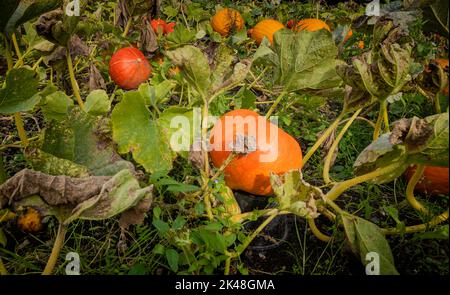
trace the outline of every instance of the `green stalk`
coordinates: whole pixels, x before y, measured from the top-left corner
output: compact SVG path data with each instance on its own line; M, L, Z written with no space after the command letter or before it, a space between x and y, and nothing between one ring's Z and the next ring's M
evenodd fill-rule
M378 117L376 122L374 131L373 136L373 141L377 140L379 138L382 125L383 117L383 113L381 105L379 110Z
M326 130L310 149L305 156L302 161L302 167L303 167L316 151L337 127L342 119L345 115L345 112L342 112L335 120Z
M15 122L19 137L21 141L23 147L24 147L28 146L29 142L27 137L26 132L24 128L24 124L22 119L20 113L16 112L14 115Z
M440 91L436 93L434 101L436 113L438 114L442 112L440 104L439 97Z
M281 100L287 93L283 91L284 92L281 92L272 105L268 111L266 115L266 119L269 119L271 115L274 111L276 107L279 103Z
M361 183L365 182L382 175L390 173L401 167L401 163L394 163L389 165L371 172L354 178L349 180L337 183L325 196L328 199L332 201L334 200L351 187Z
M400 230L396 228L382 228L381 231L386 235L396 235L404 233L409 233L422 232L427 230L428 229L436 226L447 220L448 220L449 215L449 211L447 208L447 210L439 215L434 217L433 219L426 223L412 226L408 226L404 228L404 231Z
M3 35L5 43L5 56L7 60L7 66L8 70L12 69L14 65L13 64L13 57L12 59L10 44L6 36L4 35Z
M61 250L63 246L66 233L67 229L63 222L60 222L59 225L57 234L52 250L51 254L47 262L47 264L42 274L43 275L50 275L52 274L58 258Z
M277 210L276 212L267 217L265 221L249 236L245 239L242 245L242 247L240 247L239 251L236 252L237 256L241 255L244 251L256 237L278 214Z
M225 262L225 266L224 275L229 275L230 272L231 262L232 257L230 256L228 256Z
M387 108L388 104L386 100L384 100L381 104L382 111L383 115L384 129L385 133L386 133L390 132L389 123L388 110Z
M77 81L76 82L74 71L71 57L70 52L69 46L67 46L66 51L66 57L69 74L72 88L73 90L74 95L81 109L84 109L84 104L82 100L80 95L79 88Z
M18 58L18 60L17 65L19 66L23 65L23 57L20 51L20 50L15 33L13 33L11 38L12 40L15 51Z
M126 25L124 29L124 31L122 35L122 36L124 39L127 35L131 27L132 23L132 16L130 16L127 21Z
M362 108L359 108L346 123L343 128L334 141L328 152L324 162L323 175L324 182L327 184L331 182L330 176L329 175L329 171L331 167L331 163L334 152L335 151L344 135L362 110Z

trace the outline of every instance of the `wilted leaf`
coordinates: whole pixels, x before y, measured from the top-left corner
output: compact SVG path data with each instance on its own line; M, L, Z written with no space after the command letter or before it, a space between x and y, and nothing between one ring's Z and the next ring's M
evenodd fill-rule
M51 154L46 153L40 149L34 148L27 148L25 152L26 159L33 169L52 175L64 175L74 177L89 177L89 171L87 167L75 163L70 160L62 158L59 158Z
M23 67L24 68L12 69L6 74L6 84L4 88L0 88L0 114L9 114L17 112L22 112L31 110L38 103L40 99L38 92L38 81L35 75L35 72L30 69Z
M92 220L106 219L123 212L135 206L144 199L151 202L152 185L141 189L138 182L129 170L125 169L112 176L93 176L85 178L73 178L66 176L53 176L32 170L24 169L12 177L6 182L0 186L0 207L10 204L31 205L38 210L51 214L55 214L58 219L66 224L78 218Z
M315 204L315 200L323 198L323 192L318 188L311 185L303 180L302 172L299 170L293 170L281 175L271 174L270 179L272 187L279 205L280 210L287 210L299 216L315 218L319 216Z
M38 34L46 39L51 42L59 45L64 47L68 46L69 41L74 33L77 27L80 17L76 16L69 16L64 13L62 9L57 9L41 15L36 23L36 30Z
M152 204L152 198L148 197L144 197L135 207L133 207L123 212L119 220L119 225L121 228L126 230L131 225L139 225L143 223L145 216L145 215L149 210Z
M97 68L93 62L91 62L89 69L89 90L91 91L99 89L106 89L106 84L103 77L100 72Z
M344 214L342 219L347 240L353 252L360 257L362 263L365 265L370 261L366 260L366 255L371 252L377 254L379 258L380 275L399 275L394 265L394 261L391 250L387 241L378 226L364 219L348 214Z
M397 163L399 167L388 174L382 175L371 180L373 183L383 183L391 181L401 175L408 166L412 164L421 164L435 166L448 166L448 151L449 131L448 112L436 115L430 116L422 120L417 118L409 119L402 119L393 123L393 131L382 135L363 150L355 161L354 166L356 174L360 175Z
M63 4L63 0L2 0L0 3L0 30L9 34L15 30L18 26L46 12L54 9Z
M143 49L144 53L152 53L156 51L159 48L157 40L157 37L153 29L150 24L147 20L143 20L143 25L141 29L140 40L140 47Z

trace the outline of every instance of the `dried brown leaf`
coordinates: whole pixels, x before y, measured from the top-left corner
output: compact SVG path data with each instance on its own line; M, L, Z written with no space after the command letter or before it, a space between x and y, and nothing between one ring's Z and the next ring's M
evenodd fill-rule
M33 195L40 195L44 201L50 205L75 205L99 194L103 186L112 177L106 176L95 176L84 178L74 178L66 176L53 176L28 169L23 169L0 186L0 208L6 204L11 202L20 200Z

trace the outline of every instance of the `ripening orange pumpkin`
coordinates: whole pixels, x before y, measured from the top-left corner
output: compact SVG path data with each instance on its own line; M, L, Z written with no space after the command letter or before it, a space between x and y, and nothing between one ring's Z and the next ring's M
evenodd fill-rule
M267 19L261 21L255 25L251 32L251 38L253 39L259 44L261 43L264 37L265 37L269 40L272 45L273 43L273 36L275 32L281 29L285 28L283 24L273 19Z
M249 142L253 141L255 149L247 151L249 153L238 153L224 169L225 180L227 185L232 189L245 191L252 194L266 196L273 193L270 181L270 173L282 174L293 169L300 169L302 162L302 152L300 146L294 138L253 111L245 109L238 109L227 113L221 117L212 130L210 140L211 147L210 156L215 167L220 167L232 152L230 146L239 138L244 138ZM252 128L242 122L255 121L255 128ZM259 129L265 138L258 138ZM258 119L261 120L258 125Z
M426 166L423 173L422 177L415 187L415 191L426 194L433 195L443 194L444 195L448 195L449 191L449 167ZM416 169L415 166L411 166L406 170L405 174L408 180L412 177Z
M236 10L228 8L223 8L216 12L216 14L212 17L211 22L212 27L214 31L218 32L221 36L228 36L231 31L239 31L243 29L244 25L244 20L239 12Z
M295 31L301 31L306 30L312 32L317 31L321 29L325 29L331 32L330 28L326 23L319 19L309 18L311 19L304 19L299 21L293 29Z
M449 69L449 59L439 58L434 60L444 71L448 71ZM449 85L447 84L446 88L443 89L442 93L447 96L449 95Z
M35 209L33 207L29 207L18 217L17 222L19 229L25 232L36 232L40 231L43 227L42 218L41 214Z
M136 48L130 47L126 47L115 52L111 58L109 65L109 73L114 82L120 87L126 90L136 89L140 84L144 82L149 78L152 71L150 64L142 52Z
M343 41L343 43L345 43L349 40L348 39L352 37L353 33L351 29L349 29L349 30Z

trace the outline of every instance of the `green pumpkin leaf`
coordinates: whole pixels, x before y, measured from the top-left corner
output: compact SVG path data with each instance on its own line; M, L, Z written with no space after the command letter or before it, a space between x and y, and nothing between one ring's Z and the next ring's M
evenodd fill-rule
M67 116L70 109L74 104L73 100L69 97L62 91L56 91L44 97L41 102L41 109L43 113L46 120L49 121L53 120L60 121L64 120Z
M108 130L102 130L109 125L107 121L95 118L80 110L77 107L72 110L67 118L57 124L51 124L44 132L44 136L43 141L39 143L37 147L41 151L35 151L31 150L26 158L32 165L34 169L56 175L64 175L81 176L85 174L86 170L92 175L113 175L124 169L128 169L134 171L133 165L129 162L122 159L115 150L111 139L104 132ZM68 169L62 171L62 166Z
M170 268L173 272L177 272L178 271L179 255L177 251L173 249L166 249L165 254Z
M320 90L337 87L342 83L341 78L337 75L335 67L342 62L336 60L337 53L337 49L329 33L324 30L320 30L315 32L303 31L297 33L289 30L279 30L274 35L274 51L275 56L267 50L261 51L257 54L262 55L274 64L274 82L279 85L283 86L285 91L290 92L306 90Z
M354 253L360 257L362 263L365 265L370 261L366 260L368 253L375 253L379 258L379 270L381 275L398 275L398 272L395 267L392 253L388 243L378 226L364 219L348 214L346 214L342 216L341 215L343 223L347 242Z
M111 102L105 90L94 90L87 96L84 108L86 112L94 116L98 116L106 114L110 111L111 106Z
M38 87L38 81L36 77L35 72L27 68L24 67L16 69L12 69L7 73L5 87L0 90L0 114L11 114L17 112L23 112L31 110L39 102L40 98L37 87Z
M166 53L167 55L175 65L182 67L182 75L195 90L201 95L206 95L211 87L211 72L208 61L206 57L201 50L196 47L189 45L170 51Z
M122 154L132 152L134 160L143 166L145 170L151 173L158 171L171 171L174 154L170 149L169 143L166 137L159 127L157 122L151 119L151 115L145 104L145 98L137 91L131 91L125 93L121 102L116 105L112 113L111 119L112 123L113 137L118 146L118 152Z

